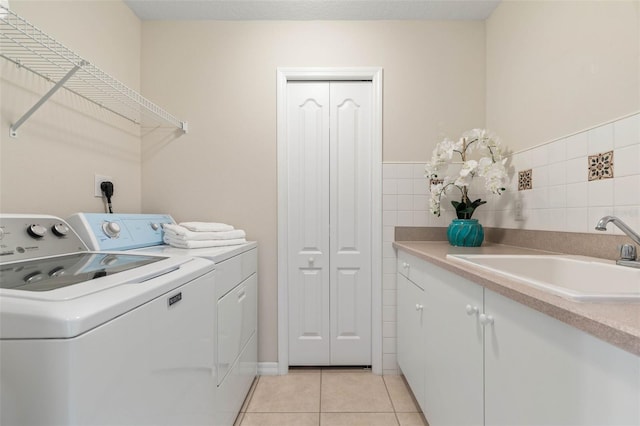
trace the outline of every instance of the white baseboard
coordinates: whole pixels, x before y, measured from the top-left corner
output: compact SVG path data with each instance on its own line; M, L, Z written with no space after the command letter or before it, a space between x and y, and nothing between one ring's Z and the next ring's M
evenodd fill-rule
M278 375L279 371L278 362L260 362L258 363L258 367L257 369L258 375Z

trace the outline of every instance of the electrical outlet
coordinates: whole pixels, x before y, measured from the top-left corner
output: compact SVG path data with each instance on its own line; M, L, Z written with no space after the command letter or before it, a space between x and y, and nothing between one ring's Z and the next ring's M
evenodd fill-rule
M523 209L523 204L521 200L516 200L514 204L514 211L515 221L522 221L524 220Z
M102 197L102 191L100 187L101 183L106 181L110 181L113 182L112 177L108 176L96 174L94 176L94 196L97 197Z

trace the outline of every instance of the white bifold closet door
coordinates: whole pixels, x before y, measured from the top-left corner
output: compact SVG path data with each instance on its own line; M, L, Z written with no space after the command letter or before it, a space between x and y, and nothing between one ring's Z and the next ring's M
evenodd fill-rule
M371 365L371 170L372 82L314 82L289 82L287 86L288 178L288 231L289 365Z

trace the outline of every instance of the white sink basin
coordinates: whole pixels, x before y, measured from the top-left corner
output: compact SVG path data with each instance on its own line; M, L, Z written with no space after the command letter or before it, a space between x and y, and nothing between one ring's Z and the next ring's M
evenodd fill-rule
M539 288L571 300L582 301L640 301L640 269L616 265L613 261L606 261L593 258L578 256L534 255L447 255L447 259L467 265L473 265L531 286Z

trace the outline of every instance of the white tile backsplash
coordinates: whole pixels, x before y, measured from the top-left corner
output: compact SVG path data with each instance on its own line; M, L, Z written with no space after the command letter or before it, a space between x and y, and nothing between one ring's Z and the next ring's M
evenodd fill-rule
M550 164L547 169L548 173L548 181L550 185L564 185L566 182L566 162L564 161L558 163Z
M398 196L394 194L383 194L382 199L382 203L383 211L397 211L398 209L398 204L397 206L398 200Z
M397 193L397 179L393 178L383 178L383 182L382 187L383 194L396 195Z
M548 145L542 145L536 147L531 150L531 167L535 168L549 164L549 159L548 152L549 150Z
M574 158L581 157L586 157L589 151L588 149L587 136L587 132L583 132L568 137L564 139L566 144L566 156L567 160Z
M569 183L586 182L588 179L588 171L587 167L588 163L588 156L584 156L580 157L571 159L566 162L566 183L569 184Z
M514 154L509 159L511 180L505 186L509 189L502 195L488 194L481 188L474 188L471 194L488 201L476 211L475 215L485 226L537 230L595 233L595 225L602 216L614 214L619 217L635 230L640 230L640 113L633 116ZM396 289L396 264L395 253L388 244L393 238L395 226L417 226L446 227L455 216L448 197L442 204L441 216L437 217L429 211L428 181L424 176L424 163L384 163L383 168L383 239L385 243L383 250L383 374L397 374L396 354L396 301L394 293ZM614 149L614 178L588 182L588 156ZM517 191L517 171L533 169L533 190ZM516 205L522 205L522 219L516 219ZM609 225L608 234L622 234ZM452 169L447 174L457 173Z
M626 176L614 179L614 202L615 206L636 206L640 205L640 175L635 175L631 176Z
M549 149L548 150L548 164L555 164L565 162L567 157L566 154L566 144L567 146L566 140L562 140L554 141L548 145Z
M566 208L574 208L585 207L588 194L587 189L587 182L582 182L578 183L566 184Z
M397 336L397 332L396 328L397 324L396 322L384 322L383 325L383 336L388 337L395 337Z
M587 133L589 155L610 151L614 148L614 127L613 122L609 124L604 125L591 129Z
M413 209L413 197L415 197L411 194L405 194L407 195L402 194L404 195L398 195L397 198L397 210L402 211L412 211Z
M543 188L549 186L549 167L551 167L547 165L538 166L533 168L532 173L533 178L534 176L533 184L533 188Z
M402 179L397 179L397 194L400 195L412 195L413 193L413 179L404 178ZM400 168L403 169L405 168Z
M614 122L614 144L615 148L619 148L631 145L638 145L640 142L640 114L636 114L636 115Z
M613 207L614 195L614 179L606 179L604 180L599 180L588 182L588 207L610 206Z
M615 150L613 159L614 165L614 177L619 177L637 175L640 171L640 144L636 144L623 147Z

